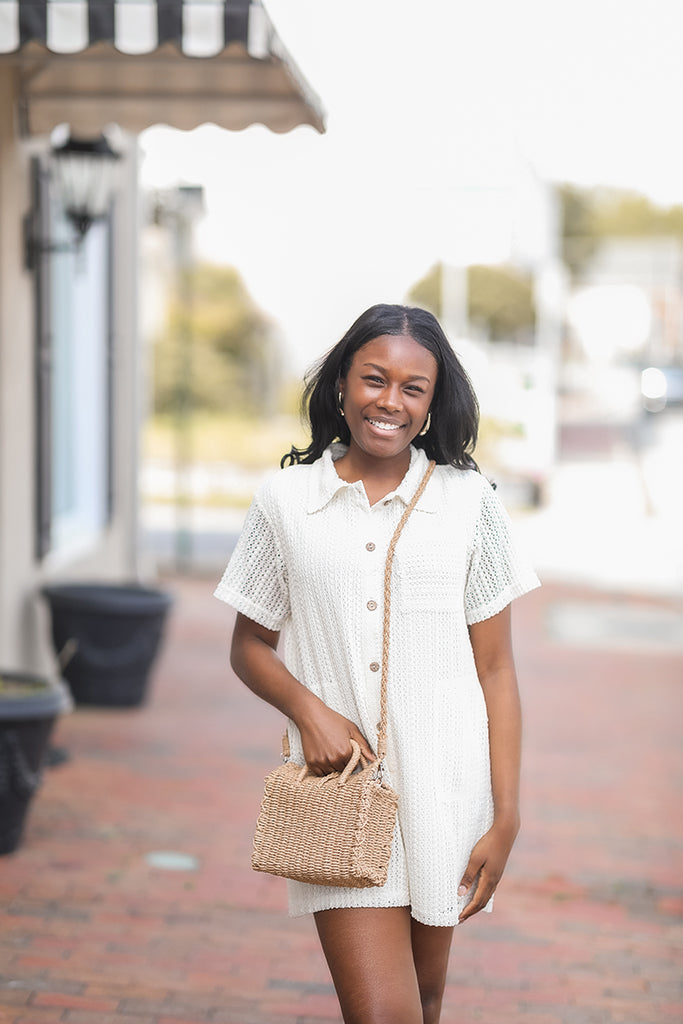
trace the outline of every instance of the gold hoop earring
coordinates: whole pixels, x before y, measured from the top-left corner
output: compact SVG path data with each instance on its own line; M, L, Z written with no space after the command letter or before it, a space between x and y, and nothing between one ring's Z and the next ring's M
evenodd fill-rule
M345 417L343 406L343 395L340 389L338 396L338 410L341 416Z
M431 424L431 412L428 412L428 415L422 430L419 432L419 436L423 436L427 434L430 428Z

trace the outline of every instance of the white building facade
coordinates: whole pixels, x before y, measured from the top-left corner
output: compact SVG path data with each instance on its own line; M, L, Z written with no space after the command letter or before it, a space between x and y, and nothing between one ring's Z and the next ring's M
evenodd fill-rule
M4 0L0 7L0 670L53 670L41 585L57 580L131 581L139 578L138 527L138 438L141 413L141 368L137 297L139 216L136 133L158 121L187 130L207 120L235 130L257 121L279 132L303 123L324 131L320 104L287 53L259 0L215 0L199 5L177 0L129 4L114 0L63 3L58 0ZM120 155L117 184L107 215L94 222L78 247L51 174L52 131L65 124L73 137L95 137L108 130Z

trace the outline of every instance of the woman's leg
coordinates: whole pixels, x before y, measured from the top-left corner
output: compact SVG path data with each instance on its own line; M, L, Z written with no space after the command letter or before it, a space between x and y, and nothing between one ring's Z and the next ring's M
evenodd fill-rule
M423 1024L438 1024L446 981L448 961L453 934L453 927L437 927L424 925L414 920L411 921L413 954L423 1012Z
M345 1024L438 1024L439 1015L452 929L428 928L411 921L409 907L394 908L348 908L323 911L315 915L317 928L339 1000Z
M345 1024L423 1024L420 995L412 952L409 907L394 908L346 908L323 911L315 914L317 929L339 1000Z

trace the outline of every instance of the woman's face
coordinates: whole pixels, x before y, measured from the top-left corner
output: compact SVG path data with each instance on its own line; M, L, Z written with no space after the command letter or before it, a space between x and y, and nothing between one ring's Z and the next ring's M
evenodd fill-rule
M392 458L403 453L424 425L432 402L437 376L437 363L432 354L409 335L382 335L368 342L355 353L347 375L341 382L342 402L345 418L351 434L351 443L368 455L380 458Z

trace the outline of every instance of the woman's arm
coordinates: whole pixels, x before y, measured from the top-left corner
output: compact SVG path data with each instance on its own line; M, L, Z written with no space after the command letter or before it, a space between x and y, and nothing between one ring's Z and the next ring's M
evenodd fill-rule
M460 916L461 922L479 911L487 904L499 881L520 826L519 811L519 785L521 750L521 709L512 649L511 626L511 609L509 605L502 612L470 627L470 636L478 675L485 699L488 714L492 788L494 805L494 820L491 828L474 847L461 886L461 891L467 891L477 879L477 885L472 900Z
M360 744L362 754L371 762L375 755L354 723L332 710L290 673L276 653L280 633L265 628L238 612L232 640L231 664L238 677L258 696L278 709L287 717L294 721L301 735L305 760L312 772L317 775L327 774L334 770L342 770L351 755L350 738L355 739Z

